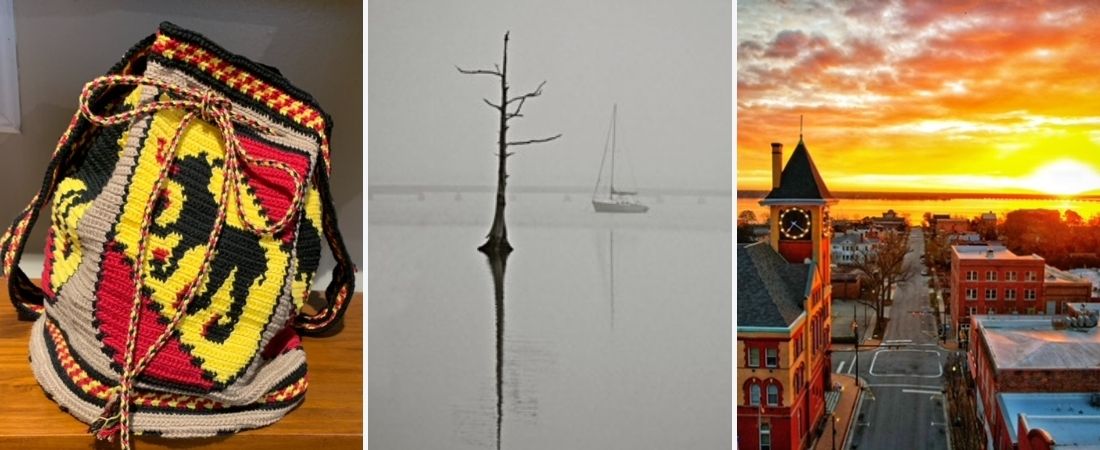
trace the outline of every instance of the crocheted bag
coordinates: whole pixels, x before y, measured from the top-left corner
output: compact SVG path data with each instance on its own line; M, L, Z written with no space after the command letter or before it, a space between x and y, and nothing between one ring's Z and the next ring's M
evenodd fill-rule
M119 435L123 448L129 448L130 433L150 433L170 437L207 436L270 425L302 402L306 387L306 362L298 334L326 333L340 321L354 289L354 269L338 230L328 182L331 167L328 146L332 123L310 95L292 86L277 70L230 53L200 35L163 22L157 33L139 43L106 75L88 83L81 94L79 108L52 155L41 189L0 240L0 251L11 297L21 319L33 321L29 353L34 374L45 393L103 440ZM44 202L53 205L40 289L17 266L25 240ZM337 265L322 308L312 314L302 310L319 260L322 235L330 243Z

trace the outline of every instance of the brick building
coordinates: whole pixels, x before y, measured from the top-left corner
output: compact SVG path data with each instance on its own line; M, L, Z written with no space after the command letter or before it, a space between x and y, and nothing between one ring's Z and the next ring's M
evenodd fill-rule
M968 354L969 369L974 380L979 413L984 420L985 431L993 449L1004 450L1059 448L1076 443L1100 445L1100 435L1096 427L1100 422L1100 401L1092 405L1092 394L1100 391L1100 337L1095 318L1079 320L1073 328L1064 317L1006 315L972 316L971 344Z
M950 282L950 313L961 338L968 337L969 317L978 314L1044 314L1051 315L1065 312L1064 303L1088 301L1091 297L1091 283L1087 280L1046 265L1042 257L1035 255L1017 255L1002 246L983 246L957 245L952 247Z
M760 204L770 207L770 232L768 241L737 246L737 320L736 379L738 448L768 450L804 449L812 442L826 417L825 402L827 387L831 386L831 361L827 351L831 334L830 243L827 207L835 201L821 179L801 139L781 173L782 145L772 144L773 188Z
M961 233L971 231L971 223L969 220L960 218L935 218L934 234L950 234Z

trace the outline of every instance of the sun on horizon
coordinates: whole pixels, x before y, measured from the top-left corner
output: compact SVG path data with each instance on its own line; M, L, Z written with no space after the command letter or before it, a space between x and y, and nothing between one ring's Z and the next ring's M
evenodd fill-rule
M1049 194L1063 196L1071 196L1094 190L1100 189L1100 176L1093 167L1072 159L1062 159L1044 165L1038 168L1029 176L1021 180L1022 187Z

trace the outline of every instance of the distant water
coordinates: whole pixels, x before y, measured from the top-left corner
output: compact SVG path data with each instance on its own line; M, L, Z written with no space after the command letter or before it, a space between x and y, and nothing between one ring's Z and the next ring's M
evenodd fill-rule
M594 214L587 194L517 194L508 204L509 237L516 249L507 261L502 302L497 302L489 263L475 248L482 243L491 218L491 194L430 193L426 195L371 195L369 202L369 446L381 449L731 449L731 387L731 198L722 196L645 198L653 209L644 215Z
M841 199L838 203L831 207L830 213L833 218L858 219L869 216L877 217L891 208L901 216L907 216L911 224L920 224L925 212L972 218L985 212L994 211L1001 220L1007 212L1019 209L1055 209L1063 212L1068 209L1073 210L1086 219L1100 213L1100 202L1089 200L1058 199L1054 200L977 199L920 200ZM737 198L738 215L743 210L753 210L759 221L768 213L768 209L759 205L759 199L751 198Z

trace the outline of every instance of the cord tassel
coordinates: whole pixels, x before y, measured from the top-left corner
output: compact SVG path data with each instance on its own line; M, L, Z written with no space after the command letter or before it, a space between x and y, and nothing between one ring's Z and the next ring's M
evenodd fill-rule
M100 440L105 440L113 442L113 438L120 430L121 410L120 412L121 395L119 387L114 387L99 418L92 422L88 431Z

